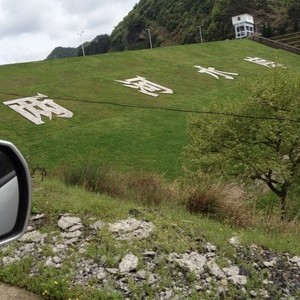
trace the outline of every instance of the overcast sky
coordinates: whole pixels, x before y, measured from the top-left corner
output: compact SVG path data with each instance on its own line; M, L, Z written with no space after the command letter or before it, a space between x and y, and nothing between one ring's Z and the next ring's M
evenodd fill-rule
M100 34L110 34L115 26L124 18L139 0L0 0L0 65L22 62L41 60L45 59L55 47L59 46L68 47L76 47L81 44L79 32L84 31L81 41L90 41Z

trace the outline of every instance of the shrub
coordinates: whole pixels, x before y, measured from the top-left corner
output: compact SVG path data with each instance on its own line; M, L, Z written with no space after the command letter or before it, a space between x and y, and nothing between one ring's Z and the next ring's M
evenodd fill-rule
M195 214L199 214L211 216L220 220L224 220L231 224L244 227L250 224L250 212L248 202L244 192L236 186L227 184L216 183L212 184L205 183L190 192L186 200L186 207L188 211Z
M130 194L137 200L144 204L156 206L162 204L160 203L174 202L175 198L177 198L175 192L170 185L165 183L162 177L154 174L150 174L143 172L137 172L132 174L128 174L126 181L126 185Z
M163 203L178 201L179 196L178 189L175 185L167 184L161 176L154 174L142 172L133 172L121 173L108 166L101 167L90 164L81 164L73 166L62 166L54 173L62 179L66 185L79 186L91 192L105 194L114 197L126 199L132 199L142 204L157 206Z

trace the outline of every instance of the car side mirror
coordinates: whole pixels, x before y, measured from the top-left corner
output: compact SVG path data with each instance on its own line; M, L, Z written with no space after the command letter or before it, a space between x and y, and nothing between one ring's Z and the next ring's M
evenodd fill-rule
M26 161L19 150L10 142L0 140L0 246L15 240L22 236L26 229L28 222L31 209L31 180L29 170Z

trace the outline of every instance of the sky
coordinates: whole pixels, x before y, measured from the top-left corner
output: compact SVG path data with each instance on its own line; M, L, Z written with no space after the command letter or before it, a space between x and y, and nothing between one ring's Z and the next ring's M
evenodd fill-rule
M138 0L0 0L0 65L42 60L46 58L54 48L59 46L66 47L77 47L83 42L90 41L100 34L110 34L116 25L131 11Z

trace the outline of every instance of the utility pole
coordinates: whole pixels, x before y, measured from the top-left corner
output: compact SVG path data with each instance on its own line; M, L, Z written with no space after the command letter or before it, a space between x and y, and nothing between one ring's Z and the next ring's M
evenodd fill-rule
M81 32L76 34L80 35L80 40L83 54L84 57L85 55L84 46L82 40L82 35L84 32L85 31L81 31Z
M154 48L152 46L152 42L150 28L146 28L146 31L148 31L149 41L150 45L150 49Z
M199 29L200 38L200 42L203 43L202 33L202 29L200 24L199 26L197 26Z

